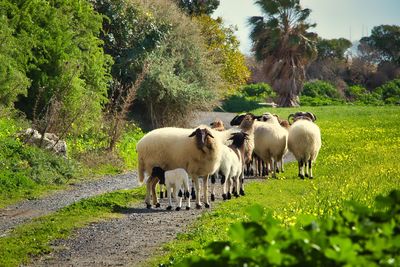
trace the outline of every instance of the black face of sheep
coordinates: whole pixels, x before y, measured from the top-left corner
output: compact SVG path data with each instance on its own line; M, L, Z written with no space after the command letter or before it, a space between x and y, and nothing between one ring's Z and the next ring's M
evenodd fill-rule
M163 168L157 167L153 167L151 175L151 177L155 177L159 178L159 183L161 184L165 184L165 170L161 169Z
M250 115L251 116L253 120L261 118L261 116L255 116L255 115L251 113L248 113L244 114L237 115L231 120L230 125L232 126L236 126L240 125L243 120L244 119L246 115Z
M208 129L203 129L197 128L193 133L188 136L191 137L196 137L196 142L198 149L202 150L203 151L204 146L207 146L209 148L211 148L210 143L208 140L210 138L214 138L214 136L210 133Z
M231 140L232 140L232 145L239 148L239 147L243 146L244 143L247 139L248 141L248 134L243 132L239 132L237 133L232 133L232 136L228 139Z

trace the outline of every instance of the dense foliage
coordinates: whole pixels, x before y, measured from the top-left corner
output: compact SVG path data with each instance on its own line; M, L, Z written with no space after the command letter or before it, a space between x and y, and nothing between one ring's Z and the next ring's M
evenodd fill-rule
M94 12L90 2L73 0L67 1L13 1L1 0L0 16L12 35L8 38L10 42L15 41L14 47L9 56L15 58L16 63L11 65L10 75L18 76L22 82L17 91L3 83L0 91L8 90L12 97L10 101L15 101L15 94L21 93L25 94L16 105L37 123L37 127L50 129L54 132L74 131L83 132L100 121L102 105L106 100L108 76L108 68L111 62L109 57L104 54L101 41L98 37L102 27L102 17Z
M272 89L268 84L264 83L258 83L256 84L251 84L243 86L240 90L233 94L228 96L223 102L222 109L229 112L243 112L260 107L262 103L269 102L273 102L276 96L275 92Z
M298 226L292 226L287 229L277 221L269 214L265 214L263 208L259 206L253 206L249 211L249 221L233 224L229 230L230 241L220 241L211 243L206 249L205 257L192 257L177 265L182 266L327 266L397 266L400 261L400 191L393 191L387 196L381 196L376 199L377 210L355 203L350 203L338 214L317 219L309 216L298 219Z

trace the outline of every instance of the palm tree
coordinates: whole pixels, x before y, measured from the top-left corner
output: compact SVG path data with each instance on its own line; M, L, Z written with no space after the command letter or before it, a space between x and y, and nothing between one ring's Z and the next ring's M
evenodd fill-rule
M305 22L312 11L309 9L302 9L298 0L258 0L254 2L263 9L264 16L254 16L249 19L249 24L253 27L250 36L253 42L253 51L257 60L262 61L267 80L277 93L279 97L278 102L278 106L299 106L299 101L298 96L302 88L305 77L305 67L316 57L317 53L315 42L317 35L307 31L316 25Z

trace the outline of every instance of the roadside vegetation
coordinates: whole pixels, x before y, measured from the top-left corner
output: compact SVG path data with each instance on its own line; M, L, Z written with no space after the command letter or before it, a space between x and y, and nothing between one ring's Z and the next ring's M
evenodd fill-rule
M88 224L109 218L118 218L124 210L128 209L134 204L143 201L145 194L145 189L142 187L131 190L122 190L83 200L66 207L52 214L34 219L30 222L14 229L8 236L0 238L0 266L20 266L21 264L28 263L31 257L38 256L51 251L51 241L68 237L75 229L83 227Z
M300 180L297 176L297 162L286 164L285 173L278 174L278 179L267 179L261 182L249 182L246 188L246 196L224 202L216 207L213 211L202 216L188 233L182 234L164 247L165 255L156 259L151 263L177 264L187 257L193 257L188 262L195 263L198 256L207 257L203 259L216 259L215 263L235 256L235 248L251 246L252 240L241 243L243 235L265 235L258 232L257 227L234 225L230 231L230 225L248 221L252 218L247 211L255 204L263 208L261 213L269 214L274 218L273 222L262 215L257 222L267 231L270 224L274 228L264 238L254 239L255 244L271 241L273 234L283 238L282 229L294 231L293 237L287 236L286 245L297 238L306 239L307 233L294 226L302 222L302 218L310 216L324 220L332 216L339 220L344 220L339 213L352 207L345 203L351 200L369 208L374 208L374 198L381 194L386 195L394 189L400 190L400 172L397 167L398 163L397 151L400 138L398 125L392 123L400 118L399 107L331 106L333 107L311 107L306 109L317 115L317 123L321 129L322 139L322 147L315 165L313 180ZM204 250L212 241L232 242L233 250L232 254L226 251L217 256L221 248L214 244L211 255ZM264 256L277 265L279 258L274 249L286 249L275 246ZM276 113L284 117L297 110L293 109L275 109ZM332 242L321 247L321 254L336 248ZM362 217L362 213L352 212L344 225L348 225L352 219ZM387 221L390 231L395 231L393 223L400 221L397 216ZM354 241L342 240L338 247L345 249L345 245L352 246ZM398 252L399 248L395 246L396 237L393 233L390 245ZM330 237L332 233L322 226L325 232L325 238ZM262 113L266 108L252 111L256 114ZM254 260L261 260L254 254L248 254L248 258L254 256ZM276 226L275 219L281 226Z

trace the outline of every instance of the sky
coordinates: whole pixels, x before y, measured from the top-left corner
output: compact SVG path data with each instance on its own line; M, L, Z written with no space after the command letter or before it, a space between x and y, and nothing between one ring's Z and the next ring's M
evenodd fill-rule
M309 21L317 24L313 31L323 38L329 39L336 38L344 38L349 39L353 42L359 40L361 37L369 35L372 28L381 24L400 25L400 0L300 0L302 7L312 9ZM247 23L248 18L252 16L259 16L262 14L260 9L255 5L253 0L220 0L220 4L211 17L222 17L226 25L235 25L239 29L236 33L239 39L241 52L249 55L251 47L251 41L249 37L250 29Z

